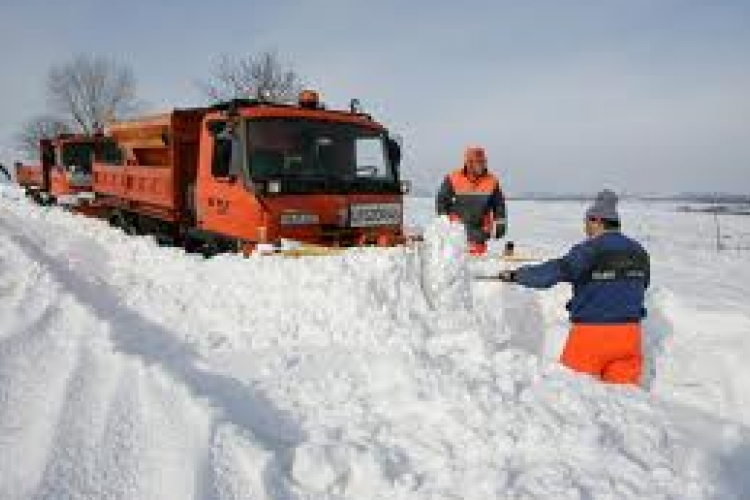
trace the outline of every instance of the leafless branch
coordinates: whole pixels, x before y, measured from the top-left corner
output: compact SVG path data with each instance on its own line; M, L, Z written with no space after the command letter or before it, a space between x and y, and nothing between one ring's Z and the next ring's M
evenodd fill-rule
M256 56L251 55L240 59L234 59L226 55L222 56L208 79L197 84L200 90L210 102L219 102L236 98L250 98L263 99L278 103L285 103L294 102L303 86L300 76L291 68L284 65L275 52L266 51Z
M28 160L39 159L39 142L41 139L54 137L62 133L70 132L71 128L67 122L54 116L46 115L40 115L27 120L16 135L15 140L17 148Z
M138 106L136 94L136 82L131 68L120 64L111 59L95 56L79 55L70 62L52 67L48 73L47 88L50 104L54 110L71 119L83 133L92 133L116 119L124 117L135 111Z

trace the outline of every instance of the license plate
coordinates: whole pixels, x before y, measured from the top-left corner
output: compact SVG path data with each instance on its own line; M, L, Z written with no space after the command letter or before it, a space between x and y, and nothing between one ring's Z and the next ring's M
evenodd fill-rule
M358 204L350 206L349 215L349 223L351 227L369 227L376 226L397 225L401 224L402 205L394 203L373 203L369 204Z

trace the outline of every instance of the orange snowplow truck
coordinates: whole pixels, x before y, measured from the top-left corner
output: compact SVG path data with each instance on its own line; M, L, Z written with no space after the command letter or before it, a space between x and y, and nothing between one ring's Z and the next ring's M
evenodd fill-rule
M403 240L403 197L407 185L399 177L400 148L384 127L353 106L347 111L323 109L315 92L304 91L297 105L284 105L252 100L236 100L211 107L175 110L165 114L111 124L108 131L123 151L123 165L94 163L94 189L98 203L107 207L109 221L129 233L155 235L158 239L206 254L233 251L251 253L261 244L272 249L284 240L327 246L394 245Z
M94 156L116 161L119 150L111 139L100 134L95 135L73 134L62 134L50 139L42 139L39 146L41 163L29 165L16 164L16 178L19 185L25 189L27 195L41 204L58 204L81 208L87 207L93 197L92 188L92 162Z

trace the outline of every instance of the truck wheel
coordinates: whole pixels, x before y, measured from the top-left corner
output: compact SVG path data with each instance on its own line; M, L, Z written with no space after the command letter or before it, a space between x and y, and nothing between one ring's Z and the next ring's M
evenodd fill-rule
M110 224L114 227L121 229L125 234L132 235L138 235L137 227L124 212L118 210L111 215L108 220Z
M108 224L112 227L118 227L117 222L118 221L115 212L110 212L107 218L107 220Z
M123 230L126 234L134 236L139 234L139 232L136 225L131 221L126 218L125 219L124 224L122 228Z
M208 259L218 254L219 252L218 246L214 242L210 241L205 243L201 246L200 251L204 258Z

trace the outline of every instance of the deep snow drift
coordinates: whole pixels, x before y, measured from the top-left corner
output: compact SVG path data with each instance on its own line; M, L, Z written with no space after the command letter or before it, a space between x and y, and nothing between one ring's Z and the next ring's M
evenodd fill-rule
M470 272L497 270L497 261L469 262L459 253L455 227L432 220L430 200L410 200L409 213L414 225L427 226L430 239L422 249L354 250L335 257L284 258L224 256L207 260L119 233L101 222L29 204L6 187L0 195L0 498L399 499L588 498L748 498L750 458L750 367L741 361L749 356L750 313L744 305L750 288L746 257L740 250L717 255L704 237L711 218L675 213L663 206L629 206L623 214L654 255L656 286L650 297L649 333L652 370L647 391L602 385L559 367L554 360L565 333L565 287L539 294L496 283L471 283ZM549 256L579 239L581 204L511 203L511 233L526 252ZM726 232L744 238L750 229L746 219L734 219Z

